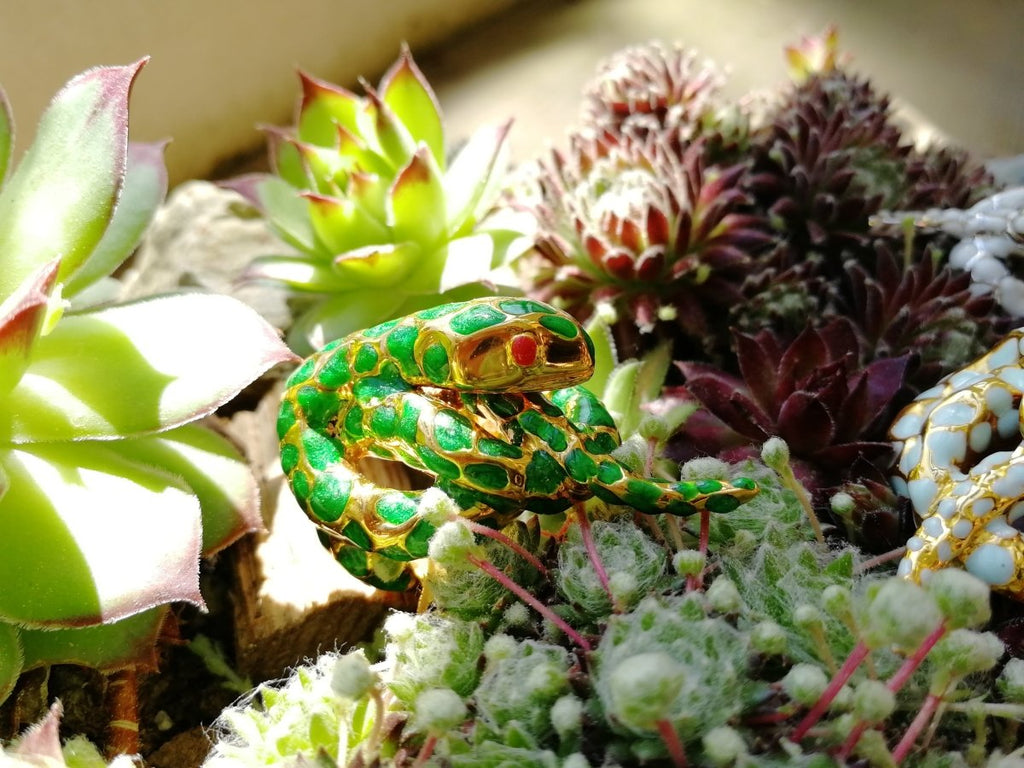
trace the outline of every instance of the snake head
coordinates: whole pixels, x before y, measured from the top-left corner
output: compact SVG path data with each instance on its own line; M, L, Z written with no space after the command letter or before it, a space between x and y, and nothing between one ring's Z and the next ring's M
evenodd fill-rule
M590 378L594 364L594 346L588 335L570 315L536 302L528 302L528 306L535 310L513 315L509 314L500 322L458 336L435 334L433 341L445 345L449 361L448 386L463 390L531 392L552 390L578 384ZM514 300L505 300L504 304L512 304Z

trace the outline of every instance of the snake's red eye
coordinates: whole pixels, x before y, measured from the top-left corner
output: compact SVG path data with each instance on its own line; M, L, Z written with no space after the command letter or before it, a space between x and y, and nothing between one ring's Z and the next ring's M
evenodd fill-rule
M522 367L529 366L535 361L537 353L537 343L533 336L528 334L518 334L512 338L510 345L512 357L516 364Z

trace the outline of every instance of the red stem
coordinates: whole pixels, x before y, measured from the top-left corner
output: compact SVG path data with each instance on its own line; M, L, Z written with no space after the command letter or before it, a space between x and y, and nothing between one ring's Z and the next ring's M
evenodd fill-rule
M438 739L437 734L430 734L424 743L413 764L413 768L421 768L431 756L437 743Z
M868 646L861 641L855 647L823 693L794 730L790 738L794 742L798 742L806 735L807 731L817 723L843 687L869 652Z
M887 687L894 693L898 692L924 660L927 655L937 642L943 637L947 630L944 620L925 638L912 655L908 657L887 683Z
M905 758L912 748L920 734L934 715L942 700L941 696L929 694L924 703L891 755L897 765Z
M677 768L688 768L688 762L683 745L678 735L672 725L668 720L663 718L657 721L658 732L666 746L673 764Z
M486 573L524 602L558 627L575 643L587 653L592 650L588 642L565 621L521 586L509 578L504 572L488 561L472 556L467 556L468 561Z
M622 613L622 607L615 598L611 590L609 577L597 551L590 523L582 504L577 503L574 508L580 529L581 537L596 575L602 587L608 596L615 613Z
M706 556L709 544L710 526L710 512L703 508L700 512L700 526L698 544L698 551ZM705 573L705 568L698 574L691 574L687 579L687 591L696 591L702 589Z
M458 520L469 526L470 530L474 533L490 538L503 544L523 558L546 578L548 577L548 571L541 561L524 547L500 531L458 516L453 516Z

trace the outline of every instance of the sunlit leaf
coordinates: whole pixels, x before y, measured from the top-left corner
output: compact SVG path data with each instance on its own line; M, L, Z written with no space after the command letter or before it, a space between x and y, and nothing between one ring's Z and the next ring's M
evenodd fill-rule
M449 231L456 236L473 227L482 216L493 206L500 191L509 153L507 137L511 126L510 122L496 128L484 128L477 130L455 157L444 178Z
M419 147L409 163L396 177L387 200L387 211L388 223L393 231L392 237L395 242L413 241L424 246L430 246L440 241L446 232L445 221L445 192L439 168L425 147Z
M314 349L319 349L331 341L357 330L369 327L397 315L406 295L397 291L361 289L335 295L318 305L295 322L289 334L289 343L301 354L307 354Z
M248 464L229 441L201 424L190 424L157 435L111 442L108 447L130 460L158 467L180 478L199 499L202 515L203 555L209 556L224 548L246 533L261 529L258 488Z
M421 259L419 257L421 250L418 244L411 242L401 242L367 246L341 254L335 259L334 268L337 273L345 277L350 286L375 287L387 288L402 282L402 291L407 292L404 283L405 278Z
M439 167L443 169L445 162L444 131L440 108L433 90L413 60L408 48L403 46L400 57L382 79L380 87L381 99L392 111L397 119L408 128L414 141L426 143Z
M275 332L255 311L233 298L207 294L181 294L155 298L66 317L34 346L32 363L7 398L7 412L0 412L0 440L18 443L96 438L107 439L142 434L181 425L207 414L236 395L245 386L275 364L294 358Z
M120 198L114 210L111 221L98 245L85 261L65 282L64 294L70 298L102 278L108 276L131 255L164 199L167 191L167 170L162 156L167 142L157 142L150 144L129 143L126 175Z
M332 146L337 139L336 125L355 127L357 123L357 116L365 100L343 88L303 73L299 72L302 89L302 97L297 128L297 134L300 140L322 146Z
M125 169L128 130L127 113L130 88L144 61L126 67L102 67L87 71L71 80L56 96L41 119L35 140L0 193L0 253L4 253L4 268L0 273L0 299L8 297L31 272L58 255L62 258L59 281L69 274L91 253L105 231L118 196Z
M113 623L81 628L66 628L42 630L24 629L22 633L26 669L57 664L75 663L107 671L122 669L131 666L141 670L156 670L158 662L156 644L169 608L159 606Z
M12 691L23 668L23 660L24 656L19 636L19 630L11 624L0 622L0 703L2 703Z
M267 256L256 259L245 272L241 278L246 281L269 280L280 282L297 291L318 293L351 289L351 283L329 266L313 263L306 258L291 256Z
M30 353L34 343L41 330L46 315L49 298L59 266L58 259L43 265L20 286L18 290L0 304L0 397L17 384L30 362Z
M307 216L317 239L324 244L331 254L342 254L355 249L380 243L391 243L394 239L382 222L354 200L348 197L343 198L331 197L306 193L301 196L308 202Z
M0 503L0 584L18 586L0 591L0 619L32 627L75 627L116 620L176 600L202 604L198 586L198 563L201 545L199 502L175 478L165 472L125 459L101 443L39 445L7 451L0 456L11 485Z

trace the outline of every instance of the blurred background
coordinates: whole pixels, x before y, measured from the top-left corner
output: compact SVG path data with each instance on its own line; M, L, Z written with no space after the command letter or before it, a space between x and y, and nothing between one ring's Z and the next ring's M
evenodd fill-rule
M7 4L0 32L0 79L14 110L20 149L28 145L39 116L54 93L77 72L101 64L124 64L147 55L153 57L137 82L132 103L132 136L139 141L173 137L167 157L173 183L232 172L241 158L260 154L263 141L256 125L289 123L299 88L295 68L352 87L361 75L374 84L405 41L438 93L452 140L468 135L478 124L515 118L511 145L516 159L526 159L560 138L577 115L581 88L592 76L599 61L621 47L654 39L679 42L730 68L729 95L772 86L786 78L782 48L833 23L839 25L841 49L853 57L853 68L896 97L900 109L924 136L938 136L987 157L1024 153L1024 61L1018 45L1024 25L1024 3L1019 0L903 0L897 3L865 0L376 0L305 0L299 4L270 0L113 0L85 3L74 0L43 0L37 3Z

